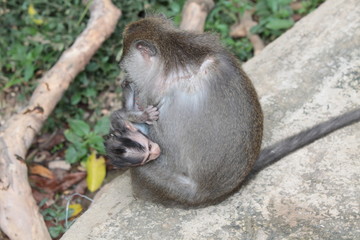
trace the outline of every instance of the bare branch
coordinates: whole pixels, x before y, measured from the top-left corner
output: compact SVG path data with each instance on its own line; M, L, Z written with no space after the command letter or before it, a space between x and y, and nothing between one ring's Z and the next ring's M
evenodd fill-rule
M211 0L188 0L185 4L183 10L182 17L182 21L180 25L180 28L184 30L198 32L200 33L204 31L204 27L206 18L211 9L214 7L214 2Z
M112 33L121 14L119 10L114 6L110 0L94 0L91 9L91 16L87 27L68 50L64 52L59 60L41 80L33 94L28 105L24 110L10 118L0 131L0 228L12 239L51 239L35 201L32 196L31 190L27 176L27 169L24 159L27 151L35 136L58 102L69 85L78 73L83 70L90 59L106 38Z

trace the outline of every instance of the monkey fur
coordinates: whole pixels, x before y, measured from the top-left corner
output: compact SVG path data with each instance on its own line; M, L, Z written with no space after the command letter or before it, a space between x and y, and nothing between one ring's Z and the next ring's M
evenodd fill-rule
M136 94L135 85L126 81L122 84L123 90L123 108L112 113L110 118L111 122L111 132L105 137L105 141L104 143L107 155L113 165L120 168L127 167L141 166L155 159L159 156L161 151L159 145L153 142L145 135L148 131L147 125L152 123L158 119L158 115L159 113L156 108L152 106L148 106L145 110L141 111L138 107L135 100Z
M256 92L250 80L241 68L238 60L221 45L217 37L208 33L201 34L183 31L175 28L171 22L164 17L152 16L130 24L125 28L123 36L123 53L120 65L127 75L128 80L135 84L138 90L138 104L143 107L151 105L158 107L159 119L149 127L149 138L160 145L162 152L158 159L140 167L130 169L135 196L173 206L204 206L219 202L238 189L241 184L249 174L260 170L284 156L339 128L360 120L360 109L346 115L326 122L280 142L261 151L263 128L263 116Z

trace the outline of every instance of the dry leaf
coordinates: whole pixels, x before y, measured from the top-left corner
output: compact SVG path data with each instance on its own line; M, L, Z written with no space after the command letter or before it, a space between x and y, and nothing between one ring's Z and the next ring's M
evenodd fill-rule
M70 173L68 174L63 178L61 183L56 190L64 191L75 184L79 182L83 179L85 178L86 173L84 172L76 172L74 173Z
M30 172L31 174L35 174L49 179L54 179L54 175L53 172L52 172L47 168L41 165L35 165L30 167Z

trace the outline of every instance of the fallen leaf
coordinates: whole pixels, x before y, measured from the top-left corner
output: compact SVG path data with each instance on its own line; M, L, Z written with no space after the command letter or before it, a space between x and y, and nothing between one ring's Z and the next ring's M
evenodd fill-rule
M53 197L54 197L54 193L52 192L41 192L34 189L32 189L32 194L34 198L38 204L44 199L48 199L48 201L52 201ZM51 205L47 203L44 205L48 206Z
M41 165L33 165L35 166L30 166L30 172L31 174L35 174L49 179L54 179L54 174L47 168Z
M50 134L51 133L43 134L43 135L39 137L37 141L39 145L39 149L47 150L49 151L53 149L56 146L64 142L65 140L65 138L62 131L58 130Z
M69 209L73 209L73 211L71 215L71 217L75 217L76 216L80 213L81 213L83 209L81 204L70 204L69 207Z
M29 177L29 181L32 187L36 189L37 190L41 191L41 193L54 193L55 191L55 190L59 184L57 179L49 179L36 175L30 175Z
M101 185L105 177L106 173L106 168L105 161L104 157L101 157L97 158L96 155L96 151L93 151L91 155L88 157L86 166L87 172L87 179L86 177L88 189L92 192L96 191Z
M29 180L32 186L36 187L42 191L42 192L49 193L55 193L59 191L64 191L68 189L70 187L84 179L86 175L86 172L74 172L76 173L71 173L67 174L61 179L49 179L35 175L31 175L29 176Z
M64 191L73 185L79 182L86 177L86 172L74 172L76 173L71 173L65 176L61 183L56 190Z

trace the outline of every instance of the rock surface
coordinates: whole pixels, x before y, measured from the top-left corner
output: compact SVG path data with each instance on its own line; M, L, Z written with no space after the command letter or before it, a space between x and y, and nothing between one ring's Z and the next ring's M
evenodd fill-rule
M185 210L168 208L133 198L128 174L124 174L115 179L102 190L93 206L81 216L63 237L62 240L155 239L222 239L360 239L360 124L358 123L334 133L294 153L264 170L244 185L237 193L218 205L200 209ZM268 145L310 126L360 106L360 5L358 0L328 0L314 12L300 21L290 30L264 49L262 53L245 64L244 68L253 80L259 94L265 115L265 131L264 146Z

